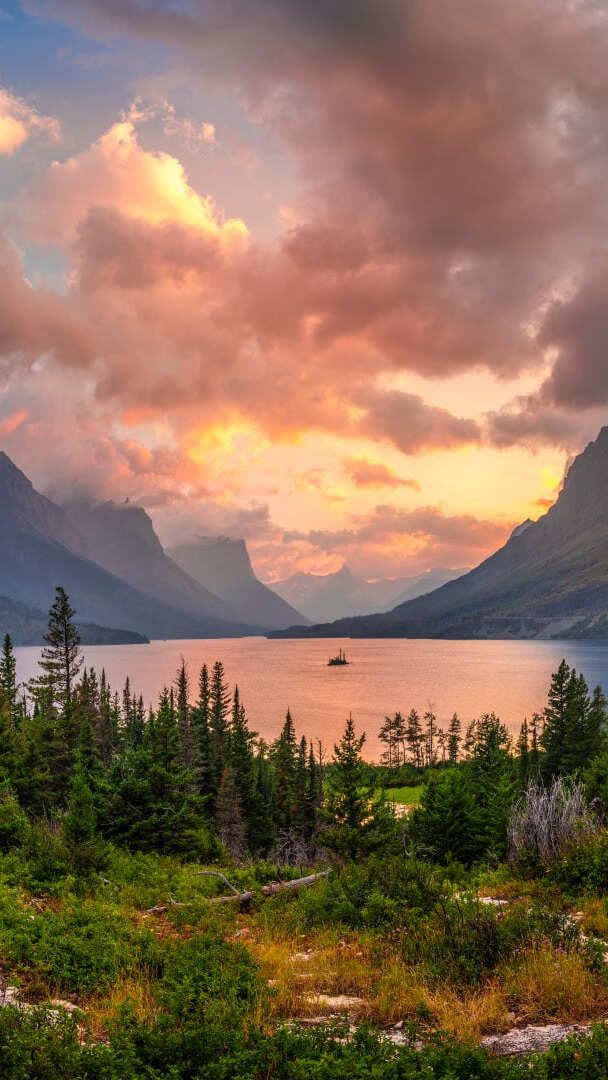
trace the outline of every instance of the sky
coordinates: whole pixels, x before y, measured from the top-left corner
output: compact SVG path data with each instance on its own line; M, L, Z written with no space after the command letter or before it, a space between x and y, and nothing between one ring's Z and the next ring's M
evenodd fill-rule
M516 523L544 514L556 497L568 463L600 429L608 413L608 6L595 0L273 0L0 0L0 445L40 489L59 501L78 496L136 502L147 508L164 543L217 533L246 537L256 572L269 582L299 570L328 573L346 563L368 579L417 574L431 567L472 567L503 543Z

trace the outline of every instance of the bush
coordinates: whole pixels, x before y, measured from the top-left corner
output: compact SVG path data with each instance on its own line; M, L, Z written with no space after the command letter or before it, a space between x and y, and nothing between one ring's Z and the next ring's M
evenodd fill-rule
M7 853L12 849L20 847L26 839L29 833L29 822L27 816L21 807L15 795L7 783L0 785L0 852Z
M551 872L552 880L570 888L575 892L589 892L603 894L608 894L608 833L603 831L586 842L574 847L553 865Z
M146 967L150 969L158 968L158 945L151 931L135 929L124 917L121 911L89 901L58 912L50 910L38 914L26 909L14 901L3 905L0 914L0 954L26 978L31 992L43 995L55 992L88 994L108 987L121 975Z
M444 872L419 859L400 856L375 856L360 864L351 863L344 867L335 869L329 877L317 883L313 889L305 890L288 902L289 916L294 924L303 929L328 925L339 926L349 929L384 928L399 926L409 911L425 912L447 891L444 882ZM282 922L286 909L286 900L281 897L265 903L261 917L271 922L278 917Z
M534 865L548 867L578 843L592 835L597 830L597 824L588 807L584 785L579 782L569 782L561 777L555 777L547 788L539 781L531 780L525 792L512 808L508 828L509 857L512 864Z

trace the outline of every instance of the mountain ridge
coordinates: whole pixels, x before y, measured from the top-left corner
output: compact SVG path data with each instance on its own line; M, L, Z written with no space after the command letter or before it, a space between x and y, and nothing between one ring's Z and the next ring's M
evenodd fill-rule
M555 504L538 520L515 530L504 546L467 574L424 596L408 601L387 613L317 625L308 632L316 636L429 637L463 638L608 637L608 427L603 427L598 436L573 460ZM289 636L304 636L295 627Z

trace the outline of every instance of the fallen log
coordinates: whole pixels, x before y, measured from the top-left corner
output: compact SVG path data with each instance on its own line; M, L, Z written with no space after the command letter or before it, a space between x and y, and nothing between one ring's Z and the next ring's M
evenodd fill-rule
M313 885L319 880L329 876L331 869L326 870L299 878L280 882L274 882L262 887L258 894L252 890L238 891L220 871L201 871L198 876L218 876L232 890L230 894L211 898L204 898L210 903L237 903L244 906L251 902L258 895L263 898L278 894L285 891L290 892ZM156 915L164 913L172 907L180 907L191 906L193 902L177 902L171 899L167 904L156 905L146 910L146 914Z

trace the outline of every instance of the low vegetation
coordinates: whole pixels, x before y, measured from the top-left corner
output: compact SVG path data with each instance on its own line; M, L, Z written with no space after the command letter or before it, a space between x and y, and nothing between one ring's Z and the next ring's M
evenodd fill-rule
M250 731L239 694L226 689L221 664L201 672L194 704L184 666L151 713L127 686L120 698L108 687L103 673L84 671L67 596L58 590L39 678L27 688L17 688L12 644L6 638L0 667L0 1062L6 1080L276 1080L437 1077L451 1080L600 1079L608 1070L608 926L608 759L605 700L563 662L553 678L544 715L524 724L516 747L498 718L488 712L463 732L456 714L443 737L433 714L388 717L380 733L387 752L378 766L362 760L363 741L350 720L329 762L322 747L297 741L289 714L277 743L269 747ZM483 1039L531 1024L578 1024L582 1029L540 1055L498 1058L481 1044ZM274 891L265 887L278 880L298 886Z

